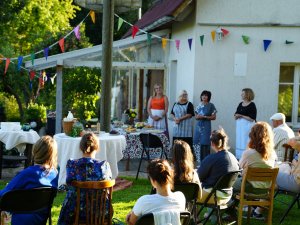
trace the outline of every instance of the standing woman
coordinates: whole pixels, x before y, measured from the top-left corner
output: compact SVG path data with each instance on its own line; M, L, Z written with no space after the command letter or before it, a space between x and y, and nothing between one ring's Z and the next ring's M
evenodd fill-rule
M193 143L197 145L200 145L200 159L201 161L207 156L210 154L210 147L211 141L210 143L211 127L211 120L215 120L217 111L213 103L210 103L211 96L211 92L206 90L205 90L201 93L200 98L200 103L197 107L195 111L195 117L197 121L195 128Z
M243 153L246 148L249 141L249 132L253 125L256 120L257 112L256 106L254 102L252 102L255 96L253 90L249 88L243 88L241 96L243 101L241 102L240 102L234 115L236 122L236 155L237 159L240 159Z
M192 136L193 135L192 130L193 126L192 125L192 118L194 115L194 108L192 103L188 101L188 95L186 90L182 90L178 98L178 102L174 103L171 113L171 117L173 117L175 123L173 129L173 142L178 139L182 140L188 143L191 149L192 149L193 145L193 141Z
M148 123L152 126L157 129L166 129L166 119L165 117L168 111L169 103L168 98L163 93L162 87L160 84L156 84L155 83L154 88L153 96L150 97L148 101L147 107L147 111L149 116Z

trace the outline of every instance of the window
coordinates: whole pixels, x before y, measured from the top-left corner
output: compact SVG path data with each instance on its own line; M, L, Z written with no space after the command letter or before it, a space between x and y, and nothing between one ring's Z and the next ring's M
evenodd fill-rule
M283 112L286 116L286 121L290 123L291 123L292 126L296 126L300 121L300 95L299 91L300 79L300 65L281 65L280 70L279 84L278 105L278 112Z

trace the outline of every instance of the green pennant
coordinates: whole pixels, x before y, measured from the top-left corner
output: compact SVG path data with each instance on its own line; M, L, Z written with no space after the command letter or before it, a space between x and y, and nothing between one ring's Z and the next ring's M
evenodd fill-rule
M35 53L31 53L30 57L31 55L31 59L32 65L34 65L35 55Z
M118 22L118 30L117 28L118 32L121 27L124 21L123 19L119 17Z
M200 39L201 46L203 46L204 39L204 35L202 35L201 34Z
M243 42L246 44L249 44L250 40L250 37L248 36L242 35Z
M151 44L151 36L153 36L149 33L147 33L147 43L150 44Z
M286 40L285 43L286 44L293 44L295 42Z

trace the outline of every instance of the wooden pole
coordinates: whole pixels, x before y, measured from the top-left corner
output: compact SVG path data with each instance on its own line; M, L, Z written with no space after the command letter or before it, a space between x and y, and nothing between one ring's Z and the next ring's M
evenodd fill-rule
M63 132L62 131L62 94L63 96L62 87L62 71L63 67L61 65L57 65L57 75L56 86L57 84L56 93L56 113L55 130L55 134Z
M113 28L114 20L114 0L103 0L103 18L102 35L102 39L103 53L102 58L101 91L100 117L101 129L109 133L110 129L111 104L111 99L112 77L112 52L113 38L113 34L114 26Z

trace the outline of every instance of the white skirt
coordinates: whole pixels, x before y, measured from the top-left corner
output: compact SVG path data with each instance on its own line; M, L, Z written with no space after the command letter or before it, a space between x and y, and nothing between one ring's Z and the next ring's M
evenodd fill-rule
M241 159L242 155L244 151L247 147L249 140L249 133L251 129L254 124L254 122L251 122L243 118L241 118L236 120L236 152L235 154L237 159Z
M148 120L148 124L152 126L157 129L161 129L165 130L166 129L165 118L163 115L163 114L165 111L166 110L161 110L151 109L151 112L152 116L158 116L162 118L158 121L155 121L151 118L149 116Z

